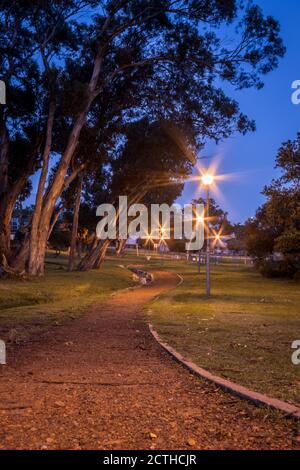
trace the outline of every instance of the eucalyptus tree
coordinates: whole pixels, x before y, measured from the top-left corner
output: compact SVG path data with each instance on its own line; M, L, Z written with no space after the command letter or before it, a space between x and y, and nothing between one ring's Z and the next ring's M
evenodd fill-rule
M0 254L10 258L10 222L15 203L28 187L30 176L42 165L42 171L33 221L33 231L34 231L36 216L39 212L51 146L51 129L54 117L55 105L54 96L57 92L56 80L58 73L55 63L61 61L62 50L65 55L72 47L72 35L67 23L86 6L94 2L68 0L44 2L36 1L29 2L25 0L17 1L1 0L0 5L0 79L4 81L7 91L7 104L0 107Z
M44 123L44 139L40 153L42 168L30 237L29 272L33 274L42 274L44 270L44 256L53 213L70 177L69 173L84 127L88 127L93 109L105 94L110 93L111 104L118 98L112 91L115 84L127 80L128 92L133 99L137 84L144 83L146 92L139 104L139 109L144 108L144 112L154 113L167 96L171 105L164 110L172 119L176 101L178 111L183 110L187 131L192 122L198 129L198 136L191 132L193 138L201 140L207 136L226 138L234 129L243 132L254 126L239 110L238 104L226 97L216 84L226 80L236 88L262 87L262 76L275 68L284 52L278 24L273 18L264 16L259 8L250 4L244 8L244 2L229 0L225 2L201 0L179 1L174 0L92 1L55 1L49 2L31 2L26 20L35 42L39 65L43 73L43 87L36 100L43 103ZM65 143L59 152L58 164L49 184L45 189L49 166L49 158L55 147L54 136L59 102L65 97L69 103L70 111L67 121L67 131ZM224 42L221 35L228 28L233 36L232 42ZM120 102L119 117L131 119ZM89 8L84 15L78 14L85 7ZM19 7L13 2L13 13ZM155 107L149 107L149 103L155 103ZM133 105L130 112L136 114Z
M40 83L40 77L37 65L31 55L34 44L32 32L27 29L25 2L0 1L0 78L5 84L7 91L7 105L0 105L0 259L4 255L8 258L10 254L11 222L12 213L17 200L26 186L29 176L34 172L41 143L41 127L40 122L41 114L34 91L39 89Z
M108 183L108 193L110 197L104 202L109 202L115 205L118 221L118 201L119 196L127 196L129 205L136 203L143 202L146 197L158 187L165 187L159 196L163 198L163 202L173 202L181 193L185 178L191 171L194 162L186 155L186 148L181 146L172 136L167 127L167 123L151 122L145 118L127 126L126 133L126 140L110 163L110 179ZM100 267L111 240L100 240L79 264L79 270L85 270Z
M275 168L280 171L280 176L274 179L269 185L264 188L263 193L266 197L266 202L257 210L255 218L249 220L246 226L246 243L248 251L255 259L263 274L270 276L284 276L293 277L295 273L300 271L300 132L295 139L287 141L282 144L277 154ZM277 262L272 259L274 252L280 253L282 259Z

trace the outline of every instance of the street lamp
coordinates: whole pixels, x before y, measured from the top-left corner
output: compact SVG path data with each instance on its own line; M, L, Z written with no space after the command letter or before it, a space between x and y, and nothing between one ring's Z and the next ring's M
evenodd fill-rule
M202 175L201 179L203 184L207 186L211 185L213 183L214 179L213 175L209 174L204 174L206 175Z
M206 224L206 296L210 296L210 243L210 239L209 216L209 188L212 183L213 183L214 179L213 175L209 174L206 174L202 175L201 180L203 184L206 188L206 206L205 210Z
M153 244L152 233L149 234L148 232L145 244L146 248L148 245L148 249L150 252L151 248L151 244Z
M196 220L197 226L202 225L204 225L204 217L202 216L197 216ZM200 275L201 267L201 249L200 247L198 254L198 272Z

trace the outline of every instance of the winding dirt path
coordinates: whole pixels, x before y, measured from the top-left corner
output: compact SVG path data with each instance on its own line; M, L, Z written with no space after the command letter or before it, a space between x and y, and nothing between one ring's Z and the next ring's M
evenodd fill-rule
M93 308L83 317L55 330L55 336L46 342L20 348L9 359L9 365L0 369L0 447L7 449L171 449L212 449L245 448L285 449L297 448L297 431L295 422L277 418L224 393L194 377L163 352L153 339L141 314L141 310L144 304L159 293L176 285L179 280L174 274L156 273L154 285L117 294L104 304Z

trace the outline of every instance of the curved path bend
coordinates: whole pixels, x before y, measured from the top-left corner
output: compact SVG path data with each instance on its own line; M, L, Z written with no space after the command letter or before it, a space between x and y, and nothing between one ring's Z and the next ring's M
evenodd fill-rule
M10 358L10 364L0 370L0 449L154 449L288 449L297 448L296 425L293 421L277 418L270 412L260 410L196 378L169 357L154 340L141 313L144 304L163 291L177 285L178 279L174 273L156 273L153 285L123 292L113 296L104 304L92 307L86 315L62 327L54 329L55 335L50 339L20 348Z

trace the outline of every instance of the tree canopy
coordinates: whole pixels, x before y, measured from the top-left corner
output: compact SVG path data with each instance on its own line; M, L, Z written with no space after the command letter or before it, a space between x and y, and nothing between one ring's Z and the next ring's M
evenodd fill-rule
M225 94L223 82L237 89L263 86L263 76L275 68L285 51L280 35L278 22L269 16L265 16L258 6L238 0L219 1L193 0L134 0L129 2L89 0L14 1L2 0L0 4L0 78L6 82L8 90L8 105L0 109L0 183L1 191L0 214L0 250L15 266L26 265L30 274L43 274L44 258L52 220L63 193L72 181L84 171L89 180L113 167L114 179L121 173L126 151L121 159L116 158L123 140L131 142L130 129L147 118L150 127L157 122L168 122L184 136L190 153L196 152L203 144L206 138L223 139L235 132L244 133L255 128L254 122L242 113L237 102ZM27 237L18 253L10 251L10 221L13 208L17 200L28 188L29 177L39 169L40 174L35 207ZM189 164L187 155L182 155L182 167ZM224 40L229 30L232 34L232 41ZM131 158L131 164L136 166L140 163ZM164 171L172 173L172 168L164 167Z
M264 205L259 208L254 219L249 221L247 225L248 227L247 246L249 253L255 257L260 265L264 265L266 259L271 257L275 252L282 256L279 274L293 275L300 269L300 151L300 134L298 134L295 140L285 142L280 148L277 155L275 167L281 171L281 175L272 181L270 185L265 187L263 193L267 199ZM276 265L274 270L276 274ZM270 269L271 274L274 271Z

